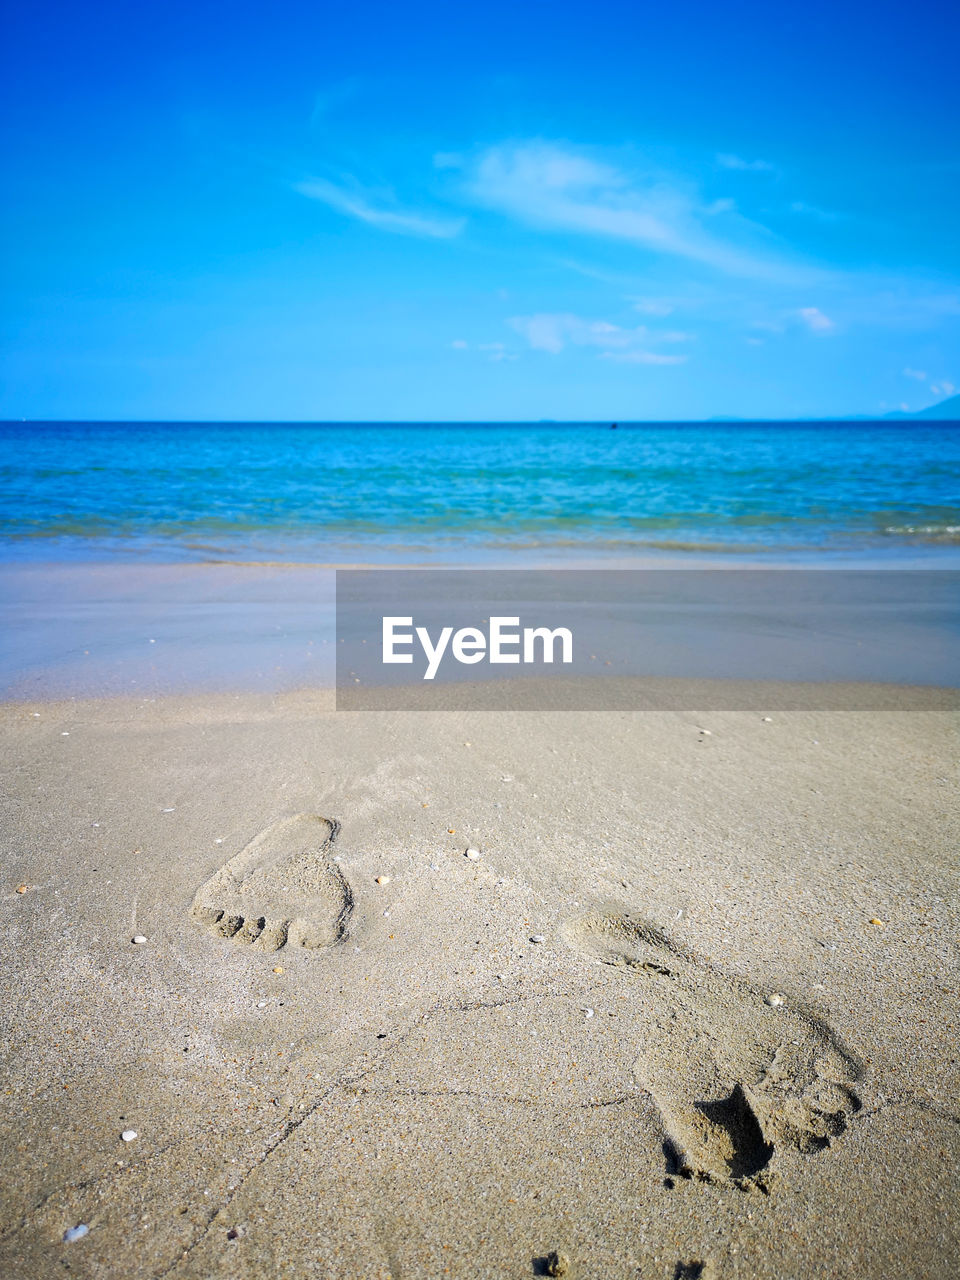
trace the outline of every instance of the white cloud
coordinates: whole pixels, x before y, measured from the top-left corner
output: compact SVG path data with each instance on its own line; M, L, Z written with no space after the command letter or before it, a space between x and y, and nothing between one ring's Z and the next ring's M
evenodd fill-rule
M603 358L620 359L627 362L653 364L673 364L685 361L687 356L662 356L644 349L657 342L672 343L689 341L692 335L678 331L663 331L651 330L644 326L624 328L604 320L589 320L571 313L539 313L534 315L513 317L508 322L512 328L526 339L531 348L558 355L567 345L603 348Z
M920 371L907 367L903 369L903 375L910 378L920 381L925 381L927 378L927 373L924 371Z
M665 316L672 313L675 308L675 304L672 299L656 298L637 298L633 304L634 309L642 314L658 316Z
M453 169L457 169L462 167L464 163L464 157L460 153L452 152L437 152L433 158L434 167L441 170Z
M760 159L746 160L735 154L729 153L718 153L716 157L717 164L724 168L739 171L766 172L775 172L775 166L768 162Z
M652 252L689 259L731 275L782 283L809 283L823 273L772 254L762 230L735 212L703 204L693 184L672 174L633 174L557 145L536 141L490 148L479 158L467 190L481 204L532 226L628 241Z
M507 350L503 342L478 343L475 350L486 353L489 360L494 362L513 361L519 358L518 354ZM469 344L464 340L457 339L450 343L451 348L459 350L468 350Z
M955 393L956 389L955 385L948 381L944 380L940 384L942 393L949 396Z
M465 224L465 219L445 219L429 217L376 204L370 194L359 189L354 185L348 188L323 179L295 183L295 190L309 198L319 201L343 214L388 232L432 238L451 238L457 236Z
M824 333L835 329L834 322L817 307L809 306L798 309L796 313L812 332Z
M581 321L576 316L564 314L537 314L530 316L520 316L509 319L508 324L523 336L534 350L541 350L556 354L562 351L573 333L580 332Z
M623 363L632 363L648 365L678 365L686 362L688 358L686 355L668 355L642 350L623 352L603 352L601 358Z

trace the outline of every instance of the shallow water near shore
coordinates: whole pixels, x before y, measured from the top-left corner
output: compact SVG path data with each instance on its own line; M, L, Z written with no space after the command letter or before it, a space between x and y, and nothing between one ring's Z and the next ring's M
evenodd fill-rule
M473 560L513 552L555 557L623 558L658 551L716 555L806 552L878 556L912 549L960 546L960 426L950 422L690 423L552 424L0 423L0 559L90 559L359 561Z

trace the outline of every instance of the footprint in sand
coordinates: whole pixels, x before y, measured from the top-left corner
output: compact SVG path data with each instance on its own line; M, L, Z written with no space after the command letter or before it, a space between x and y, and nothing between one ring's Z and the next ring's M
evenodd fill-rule
M776 1155L789 1147L804 1153L821 1151L846 1129L849 1118L862 1105L851 1085L863 1076L863 1068L840 1044L832 1030L815 1016L769 999L758 989L724 975L677 945L656 927L634 916L596 914L565 925L567 943L588 957L620 968L643 987L642 1000L653 1022L632 1070L661 1112L668 1139L665 1145L669 1174L710 1182L732 1182L743 1189L768 1192L776 1175Z
M353 905L353 896L347 880L327 854L339 831L339 823L309 813L283 819L265 829L198 889L191 908L191 916L217 935L273 952L287 945L318 948L335 944L344 937Z

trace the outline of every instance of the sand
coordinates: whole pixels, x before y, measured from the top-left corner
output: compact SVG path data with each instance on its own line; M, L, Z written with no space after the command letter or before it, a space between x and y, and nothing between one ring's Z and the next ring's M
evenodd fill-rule
M564 1267L575 1277L943 1277L960 1266L957 941L957 715L892 697L889 711L717 711L334 713L331 695L304 693L7 704L0 710L4 809L2 831L3 1115L0 1271L10 1277L523 1277Z

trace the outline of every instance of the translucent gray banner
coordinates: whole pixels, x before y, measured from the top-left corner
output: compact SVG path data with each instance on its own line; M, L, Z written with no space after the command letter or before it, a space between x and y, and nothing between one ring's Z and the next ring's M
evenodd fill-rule
M652 709L958 707L960 701L960 573L948 570L376 570L337 571L337 709Z

